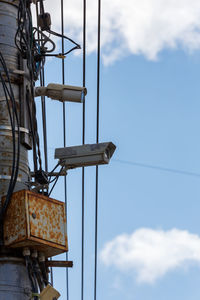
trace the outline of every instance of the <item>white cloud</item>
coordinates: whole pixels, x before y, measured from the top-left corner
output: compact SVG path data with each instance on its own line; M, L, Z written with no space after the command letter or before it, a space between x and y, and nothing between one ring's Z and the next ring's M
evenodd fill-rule
M179 47L186 49L190 52L200 49L200 0L108 0L102 0L102 37L101 41L104 63L109 64L129 54L140 54L151 60L156 60L159 52L165 49L175 49ZM65 24L65 32L80 43L82 39L82 0L74 0L66 3L64 8ZM87 0L87 49L88 53L96 51L97 33L97 1L91 0ZM51 12L52 20L52 27L59 29L60 25L60 10L59 1L47 0L45 3L46 10Z
M137 281L140 282L153 283L159 278L163 276L168 272L180 267L184 267L186 264L197 263L200 267L200 238L198 235L192 234L187 231L185 231L174 229L168 231L158 230L154 230L146 228L137 229L132 235L122 234L106 244L101 252L100 256L105 265L110 266L114 266L122 271L130 271L136 274Z

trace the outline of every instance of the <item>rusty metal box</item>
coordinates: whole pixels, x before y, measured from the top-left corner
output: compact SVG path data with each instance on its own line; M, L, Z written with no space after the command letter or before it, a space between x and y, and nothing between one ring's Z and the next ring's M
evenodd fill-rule
M14 193L6 213L4 223L4 242L6 246L17 248L29 247L29 248L38 250L44 253L46 257L49 257L68 251L67 237L66 232L66 227L65 204L62 202L27 190L23 190ZM3 197L1 202L4 202L5 197Z

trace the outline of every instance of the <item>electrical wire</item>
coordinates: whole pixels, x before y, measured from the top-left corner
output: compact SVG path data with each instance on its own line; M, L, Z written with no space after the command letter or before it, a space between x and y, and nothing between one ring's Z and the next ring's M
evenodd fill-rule
M18 13L17 18L17 22L18 28L15 37L15 44L21 55L27 62L27 67L29 71L29 76L30 88L27 87L26 100L27 105L32 138L33 144L33 153L34 171L36 172L38 169L37 161L39 164L39 169L42 170L42 162L41 158L39 138L37 126L36 111L36 107L34 99L34 82L37 80L39 73L44 66L44 58L39 59L35 59L39 54L39 48L36 44L34 39L32 23L32 16L30 6L30 2L28 1L19 0Z
M81 49L81 46L74 41L68 37L64 35L57 33L49 29L50 30L46 30L48 33L58 37L61 37L63 41L63 39L65 39L69 41L75 45L74 47L73 47L69 50L65 52L59 53L54 53L50 54L45 52L44 53L40 53L40 57L56 57L64 59L66 55L67 55L73 51L77 49Z
M62 53L53 54L49 54L45 53L40 55L42 56L57 57L64 58L64 56L68 55L68 54L77 49L81 49L81 46L73 40L63 34L60 34L53 31L49 29L50 30L45 30L49 33L55 35L53 36L61 37L62 39L62 43L64 42L64 38L65 39L69 41L75 45L75 46L70 49L71 50L65 51L67 52L62 51ZM62 18L61 19L62 21Z
M63 43L62 49L62 53L60 53L54 54L56 53L51 54L45 53L48 51L43 51L43 53L40 53L40 56L43 57L58 57L63 59L67 55L73 51L77 49L81 49L80 45L70 38L64 35L64 31L62 27L62 32L61 34L54 31L50 29L51 23L51 22L47 23L46 23L42 30L48 32L48 33L58 37L62 38L62 45ZM74 44L74 47L73 47L69 50L65 52L64 51L64 38L73 44ZM45 13L44 9L43 0L39 0L40 4L40 17L45 19ZM63 5L61 2L61 27L63 24L64 17L63 10Z
M33 273L35 274L36 280L37 280L40 291L42 291L44 289L45 285L45 284L42 274L38 261L36 257L32 257L32 259Z
M38 169L37 162L36 145L36 140L34 130L33 120L32 117L30 105L30 95L29 95L30 93L28 88L26 91L26 100L28 111L30 127L30 133L32 137L32 141L33 155L34 173L35 171L35 174Z
M63 40L66 39L77 46L78 49L81 49L81 46L73 40L72 39L68 37L63 34L63 30L62 29L62 34L60 34L51 30L47 30L47 32L54 35L58 37L61 37ZM62 51L62 55L65 55L65 53L66 52Z
M85 170L83 166L82 171L82 242L81 261L81 300L85 299L84 298L84 248L85 228ZM83 87L85 87L86 83L86 0L83 0ZM82 122L82 143L84 146L85 142L85 95L84 98L83 103Z
M1 52L0 53L0 62L3 68L4 74L0 71L0 77L4 92L6 100L9 115L12 132L13 148L13 159L12 163L11 176L5 201L2 208L0 212L1 232L1 237L0 235L1 242L2 244L3 234L2 226L3 222L3 218L11 199L11 197L15 187L18 175L19 168L20 152L20 127L18 115L17 110L17 104L14 95L6 63L3 56ZM16 137L15 132L17 129L17 145L16 142ZM5 81L3 76L7 77ZM17 127L14 127L16 123Z
M46 105L45 96L41 96L42 115L43 133L43 139L44 145L43 150L44 148L45 169L46 173L48 173L48 161L47 142L47 135L46 116ZM43 35L41 31L40 33L38 22L39 9L38 8L38 1L36 4L37 28L38 36L39 43L39 45L40 47L42 43L42 39ZM45 85L45 79L44 66L42 67L40 71L40 85L43 86ZM50 271L51 283L53 287L54 278L53 277L53 269L51 266ZM40 1L40 13L43 13L44 15L44 10L43 1ZM58 178L56 179L55 177L55 182L49 194L50 195L53 190L55 185L56 185ZM48 187L47 189L47 194L48 192ZM50 258L51 260L53 259L51 258ZM49 182L50 184L50 179Z
M164 167L148 164L131 161L128 161L116 159L113 159L113 162L117 162L122 164L131 165L138 167L147 168L160 171L173 173L176 174L184 175L194 177L200 178L200 173L191 172L177 169L175 169Z
M54 182L54 183L49 193L48 192L48 196L49 198L51 194L60 176L60 175L62 172L64 168L63 166L62 166L59 172L55 178L53 178L55 179L51 181L51 183Z
M48 161L47 142L47 135L46 116L46 105L45 96L41 96L42 117L43 131L43 138L44 152L45 166L45 170L48 174ZM40 35L38 21L38 14L39 16L38 9L38 1L36 4L37 28L38 32L38 34L39 46L41 46L41 43L42 39ZM45 79L44 66L40 71L40 86L45 86ZM41 4L40 2L40 13L42 9L43 12L44 11L43 0Z
M69 51L65 53L64 50L64 39L66 38L64 35L64 9L63 0L61 0L61 25L62 49L62 84L65 84L65 66L64 55L68 54L70 52ZM64 101L63 104L63 146L66 147L66 106ZM65 175L64 177L64 193L65 207L66 219L68 219L67 216L68 216L67 211L68 213L67 202L67 179ZM69 279L68 268L66 268L66 299L69 300ZM73 41L67 38L69 40L74 43L76 46L75 45L74 49L80 48L80 46ZM66 252L66 261L68 261L68 252ZM66 233L68 230L67 221L66 224ZM70 51L71 52L73 49Z
M38 162L39 164L39 169L42 170L42 164L40 148L39 138L37 126L36 112L36 108L35 103L33 96L33 91L30 91L27 87L26 94L26 99L28 111L30 126L31 130L30 132L32 137L33 145L33 154L34 170L35 174L38 169ZM30 107L30 103L32 104Z
M54 172L59 165L59 163L56 164L56 165L50 173L50 174ZM50 181L52 176L50 176L49 181Z
M48 172L48 156L47 147L48 149L47 140L47 130L46 113L46 101L45 96L41 96L42 115L43 131L44 149L45 167L45 171ZM43 68L40 75L41 81L41 86L45 86L45 79L44 70Z
M98 31L97 50L97 114L96 133L96 143L99 143L99 114L100 96L100 49L101 35L100 37L101 29L101 0L98 0ZM98 233L98 179L99 175L98 170L98 164L96 167L96 182L95 209L95 252L94 271L94 300L96 300L97 294L97 253Z
M41 67L44 63L44 57L41 56L40 53L39 49L36 44L34 37L32 23L32 16L30 7L31 1L27 1L19 0L18 12L17 17L17 24L18 26L15 37L15 44L20 53L22 57L23 58L27 60L27 66L29 70L30 74L30 82L35 81L38 79L39 74Z
M33 272L32 264L31 260L29 256L25 256L26 267L28 272L29 278L31 283L32 291L34 294L38 294L38 290L37 286ZM36 296L34 296L33 299L36 300L39 298Z

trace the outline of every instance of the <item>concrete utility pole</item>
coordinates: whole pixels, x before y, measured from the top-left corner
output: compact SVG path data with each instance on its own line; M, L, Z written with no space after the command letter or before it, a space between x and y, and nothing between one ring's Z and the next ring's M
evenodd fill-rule
M23 95L21 94L23 89L23 76L20 76L20 69L23 71L20 65L20 55L15 45L15 36L17 29L17 25L18 1L12 0L0 1L0 51L4 57L11 81L11 83L19 114L19 108L22 102ZM24 259L19 257L19 256L15 250L9 250L3 246L1 246L0 253L0 300L27 300L31 299L31 287L27 269L24 263ZM12 131L8 109L3 87L0 81L0 198L6 195L11 177L11 173L13 160L13 144ZM20 154L19 171L15 187L15 191L19 190L26 189L25 183L28 179L29 171L27 149L21 142L20 147ZM27 135L27 128L24 128L20 123L20 130L23 136ZM5 75L1 64L0 67L3 77Z

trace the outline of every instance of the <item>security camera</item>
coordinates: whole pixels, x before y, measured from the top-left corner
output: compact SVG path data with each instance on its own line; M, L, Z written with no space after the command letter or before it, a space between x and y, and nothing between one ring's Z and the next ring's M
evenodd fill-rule
M84 87L71 86L67 85L57 84L50 83L52 84L48 84L47 87L36 87L35 90L35 97L42 96L46 96L52 99L62 101L60 102L68 101L73 102L77 102L82 103L84 99L84 97L87 93L87 89Z
M105 142L107 143L89 144L84 145L71 147L59 148L55 149L55 159L59 159L59 164L62 166L66 167L66 169L71 169L79 167L91 166L104 164L108 164L116 148L116 146L111 142Z

